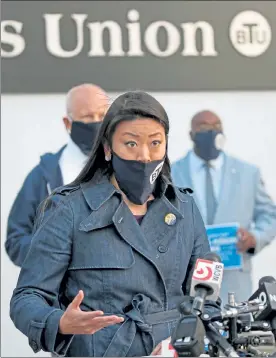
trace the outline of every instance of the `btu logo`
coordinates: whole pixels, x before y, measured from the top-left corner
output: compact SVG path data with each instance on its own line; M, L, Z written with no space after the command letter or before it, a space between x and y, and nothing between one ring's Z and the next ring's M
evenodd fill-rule
M211 262L206 260L197 260L196 267L193 274L193 278L197 280L206 281L211 279L213 275L213 266Z
M261 14L257 12L253 11L243 11L235 16L232 21L230 25L229 32L229 36L233 46L239 53L245 56L250 57L255 57L259 56L265 52L270 45L272 36L272 32L271 27L266 18Z
M157 166L153 172L150 177L150 184L153 184L157 178L161 171L163 166L164 162L161 163Z

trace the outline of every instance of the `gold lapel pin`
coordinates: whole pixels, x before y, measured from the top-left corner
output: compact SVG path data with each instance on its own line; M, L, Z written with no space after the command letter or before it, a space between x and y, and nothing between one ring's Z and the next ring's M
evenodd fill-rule
M174 225L176 222L176 216L172 213L170 213L166 215L165 218L165 223L170 226Z

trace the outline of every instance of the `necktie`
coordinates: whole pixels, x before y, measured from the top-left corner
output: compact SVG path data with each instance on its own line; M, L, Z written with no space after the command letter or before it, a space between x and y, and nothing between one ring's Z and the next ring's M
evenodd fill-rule
M212 225L214 221L214 218L217 204L214 192L213 183L211 175L211 166L207 161L204 166L205 166L206 176L206 198L207 218L207 223L208 225Z

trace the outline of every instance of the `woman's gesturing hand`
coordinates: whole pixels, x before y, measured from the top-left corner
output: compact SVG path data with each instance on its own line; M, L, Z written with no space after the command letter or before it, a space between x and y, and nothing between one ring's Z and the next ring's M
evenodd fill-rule
M95 311L87 312L80 310L80 305L84 298L84 294L82 290L80 290L66 310L62 316L60 320L59 327L59 332L62 334L92 334L101 329L108 326L120 323L124 321L124 319L115 315L108 316L104 316L104 312L100 311Z

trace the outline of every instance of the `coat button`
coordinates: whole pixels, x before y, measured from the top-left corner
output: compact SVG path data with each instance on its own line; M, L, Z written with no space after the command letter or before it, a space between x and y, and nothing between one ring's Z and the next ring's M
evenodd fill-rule
M163 253L167 252L168 248L167 247L163 245L159 245L158 247L158 251L161 253Z

